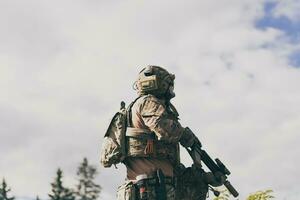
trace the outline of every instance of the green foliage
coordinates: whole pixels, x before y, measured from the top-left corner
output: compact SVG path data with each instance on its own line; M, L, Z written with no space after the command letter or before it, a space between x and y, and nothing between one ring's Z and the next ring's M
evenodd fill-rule
M62 181L63 177L63 171L59 168L56 173L56 177L51 185L51 193L49 194L50 200L75 200L76 197L79 200L95 200L99 197L102 187L94 182L96 175L98 174L97 169L95 166L89 164L87 158L84 158L82 163L81 163L77 170L78 181L78 185L76 185L76 189L75 191L64 186ZM7 185L7 184L4 178L0 186L0 200L13 200L16 198L8 195L11 190ZM36 196L36 200L40 200L39 196Z
M8 193L12 190L9 188L8 188L7 184L4 178L3 178L0 188L0 200L13 200L16 198L14 197L8 197Z
M249 195L246 200L269 200L275 197L272 195L273 191L274 190L266 190L264 191L258 191L254 193ZM232 199L230 198L231 196L228 190L226 189L224 190L219 191L220 193L219 197L214 197L213 200L228 200Z
M268 200L274 198L274 196L270 194L274 192L271 190L266 190L264 191L258 191L254 193L249 196L248 196L246 200Z
M95 176L97 175L97 171L95 166L89 165L87 158L84 158L83 161L78 168L77 173L79 183L78 184L76 190L76 196L78 199L79 200L95 200L98 198L102 188L94 182Z
M61 168L60 170L59 168L57 171L57 176L54 181L55 182L51 183L52 189L52 193L50 194L48 194L51 200L74 200L75 198L73 192L69 189L63 186L62 177L63 177Z

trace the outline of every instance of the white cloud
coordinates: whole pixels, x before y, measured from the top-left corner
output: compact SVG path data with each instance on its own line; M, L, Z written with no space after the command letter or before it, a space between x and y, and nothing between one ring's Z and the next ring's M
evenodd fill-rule
M157 64L167 67L169 71L176 74L176 88L177 96L174 100L181 115L182 124L190 126L197 134L202 141L205 148L214 156L220 157L230 168L233 173L231 179L242 196L259 189L274 188L279 199L286 197L290 200L298 197L289 186L299 184L297 165L295 158L299 155L297 132L299 128L300 120L298 104L300 97L298 90L300 71L289 66L287 55L297 48L297 44L288 44L284 34L276 29L257 30L253 22L263 16L263 0L245 1L232 0L230 1L193 1L189 2L171 1L133 1L108 3L93 1L29 1L21 3L16 1L1 2L0 23L1 28L0 37L1 45L0 50L1 128L1 136L9 145L1 145L1 155L0 176L5 176L17 196L33 196L37 194L44 198L50 190L50 183L53 179L57 166L65 170L67 185L73 185L76 166L85 155L94 163L98 163L101 138L111 115L118 109L120 100L128 102L136 96L131 87L138 73L144 64ZM113 198L115 189L122 181L126 171L122 166L120 171L112 169L102 169L98 181L104 188L102 199ZM186 154L182 154L184 162L190 162Z
M279 16L284 16L289 18L290 19L295 22L299 22L300 18L299 10L300 8L300 2L297 0L277 0L278 4L273 11L274 16L281 17Z

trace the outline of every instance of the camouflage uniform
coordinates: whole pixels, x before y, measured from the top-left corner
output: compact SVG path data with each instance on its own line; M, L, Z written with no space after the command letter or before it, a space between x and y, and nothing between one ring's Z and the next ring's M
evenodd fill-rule
M183 144L191 143L191 137L186 137L182 136L186 134L186 129L182 127L178 121L178 115L176 110L170 103L163 99L159 99L153 95L150 94L146 95L142 95L133 105L131 118L133 127L128 127L126 135L128 136L127 147L128 145L128 156L125 160L124 163L127 169L127 180L135 180L136 176L141 174L154 175L157 169L161 169L165 176L170 178L174 177L173 171L175 166L180 163L179 156L179 141ZM175 182L172 184L166 184L168 200L173 200L175 197ZM143 138L133 137L139 135L138 130L144 130L142 134L146 133L149 135L153 134L153 138ZM154 187L149 187L150 190L148 199L156 199Z
M178 120L178 114L174 106L170 103L170 99L175 96L173 89L175 76L169 73L163 68L156 66L149 66L140 71L136 86L139 96L135 101L131 103L127 110L126 149L126 155L123 161L127 169L127 182L119 187L117 195L118 200L137 200L141 199L154 200L175 200L176 193L175 188L174 168L180 164L179 153L179 143L185 147L191 147L196 139L195 135L187 128L182 127ZM140 181L136 180L141 176L146 177L141 180L146 184L142 187L139 186ZM157 175L158 171L162 172L164 181L161 182ZM189 170L183 173L185 178ZM165 193L165 197L161 197L161 193ZM146 197L140 195L146 193ZM185 184L179 184L180 187Z

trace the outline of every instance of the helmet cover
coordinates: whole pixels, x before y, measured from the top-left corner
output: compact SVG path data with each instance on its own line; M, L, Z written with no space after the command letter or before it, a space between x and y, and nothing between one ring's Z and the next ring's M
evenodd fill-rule
M141 70L141 71L138 76L138 80L136 82L136 88L138 92L139 95L151 94L156 96L159 97L163 97L171 99L175 96L174 91L173 93L175 75L170 73L162 67L150 65Z

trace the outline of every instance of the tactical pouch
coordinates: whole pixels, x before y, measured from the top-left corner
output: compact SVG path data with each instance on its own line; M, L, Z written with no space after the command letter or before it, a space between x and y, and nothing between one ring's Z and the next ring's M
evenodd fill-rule
M136 190L135 186L132 181L129 181L124 184L118 187L117 194L117 200L136 200L137 198L136 194Z
M123 161L126 156L126 146L125 142L126 126L126 116L127 116L124 102L122 102L121 105L121 110L115 114L111 121L111 122L105 134L104 140L102 145L101 154L101 164L105 167L111 167L111 165L115 165Z

